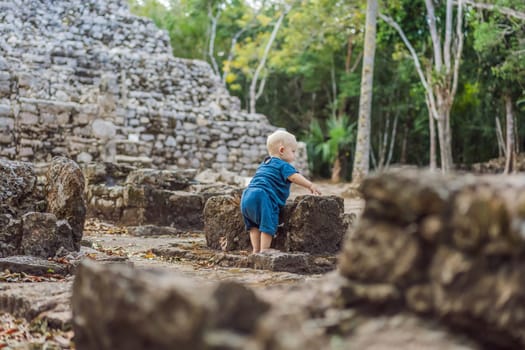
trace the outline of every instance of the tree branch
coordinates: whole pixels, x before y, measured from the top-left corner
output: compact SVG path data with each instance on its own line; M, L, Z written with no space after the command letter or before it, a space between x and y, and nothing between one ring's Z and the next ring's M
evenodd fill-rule
M351 73L355 71L359 64L363 56L363 51L361 51L358 55L358 56L355 61L353 65L350 69L350 71Z
M211 30L209 42L208 55L212 64L215 74L220 77L221 75L214 54L214 47L217 27L217 23L221 13L220 9L217 10L217 13L214 17L212 13L212 7L210 3L208 6L208 16L211 21Z
M464 0L464 3L471 6L476 8L489 10L493 11L497 11L505 15L516 18L521 20L525 20L525 12L521 12L507 7L504 7L492 4L480 3L476 2L472 0ZM457 2L454 3L457 4Z
M392 18L387 16L380 13L379 17L391 26L398 32L410 53L411 53L418 74L420 78L422 84L425 89L428 99L430 103L429 107L430 107L432 114L437 121L440 117L436 109L436 104L434 95L432 90L424 76L419 59L413 47L407 38L402 29L397 22L395 22Z
M250 113L257 113L255 108L256 104L256 91L255 91L258 78L260 73L264 67L271 47L279 29L284 18L290 10L291 6L285 4L285 8L278 19L273 29L264 51L263 55L260 62L256 69L250 85Z
M447 75L450 73L451 63L450 59L451 55L452 31L453 13L453 0L447 0L446 9L446 23L445 38L443 50L444 56L444 61Z
M262 5L259 10L256 11L250 19L250 20L246 25L246 26L235 33L231 40L230 48L226 62L228 69L231 62L232 62L236 44L241 35L248 30L254 27L257 16L263 7ZM222 79L221 79L224 84L226 83L226 69L224 69L223 72Z
M257 99L259 99L262 94L264 90L265 85L267 77L267 75L265 75L261 81L259 85L259 87L257 93L255 97Z
M435 13L434 4L433 6L432 0L425 0L426 4L428 16L428 23L434 49L435 65L437 72L441 72L442 63L443 63L441 43L440 38L438 34Z
M453 76L452 89L450 96L451 100L453 100L455 96L457 90L459 73L459 68L462 54L464 38L462 30L463 18L463 3L462 5L463 0L458 1L457 23L456 30L456 34L458 42L455 56L454 69Z

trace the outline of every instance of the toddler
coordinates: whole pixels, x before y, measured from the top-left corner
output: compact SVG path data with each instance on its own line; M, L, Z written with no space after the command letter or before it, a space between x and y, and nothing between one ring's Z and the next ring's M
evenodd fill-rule
M269 249L273 238L276 234L280 209L284 206L289 195L291 182L306 188L314 195L321 195L319 189L311 182L299 173L290 163L294 161L297 148L297 142L294 135L283 130L278 130L267 137L267 148L269 155L259 166L248 186L243 192L241 200L241 210L246 228L249 232L253 253L258 253Z

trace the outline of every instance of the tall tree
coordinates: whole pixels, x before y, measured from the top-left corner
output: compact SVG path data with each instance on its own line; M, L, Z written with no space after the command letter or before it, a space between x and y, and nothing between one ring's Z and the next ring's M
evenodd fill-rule
M271 33L261 58L253 75L250 85L249 93L250 101L250 107L249 109L250 113L256 113L256 101L261 95L264 89L266 77L257 85L261 71L265 66L272 45L275 39L280 28L284 18L291 8L292 7L284 2L283 8L284 7L274 25Z
M454 11L453 0L446 0L444 19L437 20L436 11L432 0L425 0L427 20L433 49L432 57L427 60L432 63L432 72L430 80L424 73L418 55L399 24L390 17L383 14L379 16L397 30L412 56L420 79L425 89L426 95L426 101L429 111L437 122L441 164L442 171L446 172L453 166L452 149L452 139L450 119L450 114L458 85L460 60L462 55L464 38L463 29L463 0L457 0L457 12ZM454 32L453 27L454 12L456 15L456 27ZM438 23L445 23L444 31L438 27Z
M376 35L378 4L378 0L368 0L367 4L365 34L363 63L362 72L360 101L359 106L358 128L352 180L355 183L360 183L368 173L369 169L370 147L370 139L371 111L373 92L373 81L374 65L376 42Z
M490 72L490 83L494 92L493 96L499 99L504 106L505 120L505 141L504 154L506 159L504 172L509 173L515 171L517 147L516 142L516 123L514 109L515 102L524 91L524 86L519 84L525 80L525 43L523 39L525 32L525 14L514 9L499 6L498 1L490 5L473 3L473 8L485 10L477 13L473 20L474 48L483 60L480 65L486 70ZM516 6L520 5L525 8L523 3L516 2Z

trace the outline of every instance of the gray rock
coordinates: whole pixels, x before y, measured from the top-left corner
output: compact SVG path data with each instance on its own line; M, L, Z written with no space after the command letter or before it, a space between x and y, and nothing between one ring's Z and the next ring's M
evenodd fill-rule
M249 260L253 268L273 271L299 273L310 273L309 254L301 253L290 253L273 250L269 250L264 252L250 255Z
M64 243L61 244L64 248L69 249L79 250L82 237L86 211L86 206L84 194L85 184L84 176L80 168L75 162L64 157L55 157L52 162L46 174L47 182L47 200L49 212L54 214L58 220L66 220L70 227L69 235L66 228L63 224L61 229L57 232Z
M277 235L272 243L272 247L286 252L305 252L317 254L335 253L339 251L342 240L346 232L347 226L343 220L343 199L335 196L300 196L293 202L288 202L281 211L279 221L283 224L278 229ZM240 198L227 195L210 197L206 203L204 211L205 232L208 246L214 249L234 250L238 249L245 250L250 248L249 236L245 229L239 205Z
M241 198L227 195L217 196L209 198L206 202L203 213L204 221L204 230L206 237L207 246L213 249L223 250L227 251L234 250L250 250L251 248L248 232L245 229L239 203Z
M21 220L15 219L9 214L0 214L0 257L4 257L16 254L20 251L20 245L22 238L22 229Z
M124 191L124 198L123 196L124 207L120 221L123 224L129 226L139 226L149 224L159 226L171 226L181 230L202 230L203 226L203 219L204 197L200 194L178 191L171 191L158 189L148 186L135 186L127 185Z
M0 270L4 271L8 270L12 273L16 273L21 272L33 275L42 276L42 275L51 274L66 275L70 273L70 269L69 265L61 264L37 256L20 255L16 256L11 256L3 258L0 258Z
M22 216L22 237L20 247L21 254L45 258L52 257L56 254L59 244L56 233L57 227L57 222L55 214L47 213L29 212Z
M125 183L142 186L146 185L161 189L171 190L174 191L187 190L189 186L196 182L193 181L197 170L188 169L180 170L167 170L145 169L140 169L130 172Z
M238 284L231 282L212 284L200 283L158 270L140 270L118 265L109 265L103 266L87 261L80 266L74 282L72 299L73 319L76 346L82 349L108 349L123 348L131 350L149 348L160 349L207 349L206 333L222 330L244 333L253 333L258 318L269 306L264 302L258 299L253 292Z
M0 286L0 309L4 312L10 313L18 317L22 317L29 321L32 321L38 318L42 322L47 323L48 327L52 329L61 329L66 330L71 329L71 312L69 308L71 292L71 282L65 281L60 283L52 282L26 283L2 283Z
M343 221L343 214L344 206L342 197L332 196L314 196L308 195L297 197L293 203L286 205L281 214L281 220L283 227L279 229L278 234L282 232L286 235L286 239L285 246L287 251L300 251L314 254L329 253L335 253L340 250L343 238L346 231L346 227Z
M178 236L183 235L188 233L187 231L183 231L172 227L166 226L145 225L141 226L133 226L127 227L127 233L136 236L141 236L146 237L166 235L167 236Z

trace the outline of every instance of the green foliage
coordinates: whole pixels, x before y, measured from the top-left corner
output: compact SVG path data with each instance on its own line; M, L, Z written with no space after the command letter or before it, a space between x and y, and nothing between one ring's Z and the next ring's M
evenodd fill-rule
M326 134L317 120L311 121L309 132L305 140L310 161L311 170L316 174L322 175L326 173L326 169L334 164L336 158L350 151L350 147L355 143L356 131L356 126L355 122L350 122L349 116L343 115L342 116L329 118L326 123Z
M137 15L151 18L159 28L165 29L170 34L170 42L173 50L173 54L177 57L206 59L207 45L208 18L204 1L194 0L173 0L169 2L171 9L166 8L163 4L156 0L146 0L144 1L130 0L130 10Z
M323 170L324 161L321 152L319 151L320 145L324 144L325 140L324 133L320 125L318 120L314 120L310 123L309 131L305 136L304 140L306 143L310 171L315 174L320 175L318 174L325 175L327 174L322 174Z
M366 4L365 0L298 0L285 18L260 77L265 79L265 88L257 104L257 111L268 116L271 123L302 135L307 143L313 173L328 177L335 157L347 155L349 161L355 136L354 125L343 115L358 115L361 73L360 56L362 52ZM495 117L503 117L505 112L500 96L510 94L514 102L519 138L525 140L525 126L522 122L525 110L525 22L496 12L466 6L464 29L466 34L456 97L451 113L451 122L454 159L467 163L483 161L496 156ZM283 8L281 2L256 2L240 0L171 0L167 9L157 0L130 0L130 7L135 14L152 18L156 25L168 31L174 56L211 61L208 55L211 25L208 10L218 19L213 56L230 92L239 97L243 106L247 106L249 85L274 25ZM424 92L411 56L396 31L378 18L371 133L372 148L377 151L382 144L385 133L391 133L393 119L398 121L392 162L406 161L417 165L429 165L429 121ZM383 0L380 4L380 12L389 15L398 22L419 56L423 69L432 64L432 45L427 23L425 1ZM524 0L493 0L493 4L525 12ZM439 25L443 30L445 7L444 2L434 2ZM442 73L432 73L433 82L444 82ZM231 46L234 36L237 40L232 52Z
M474 34L474 49L479 52L483 53L484 52L488 54L490 50L500 45L501 41L504 37L504 33L498 26L493 23L489 22L484 22L479 24Z

